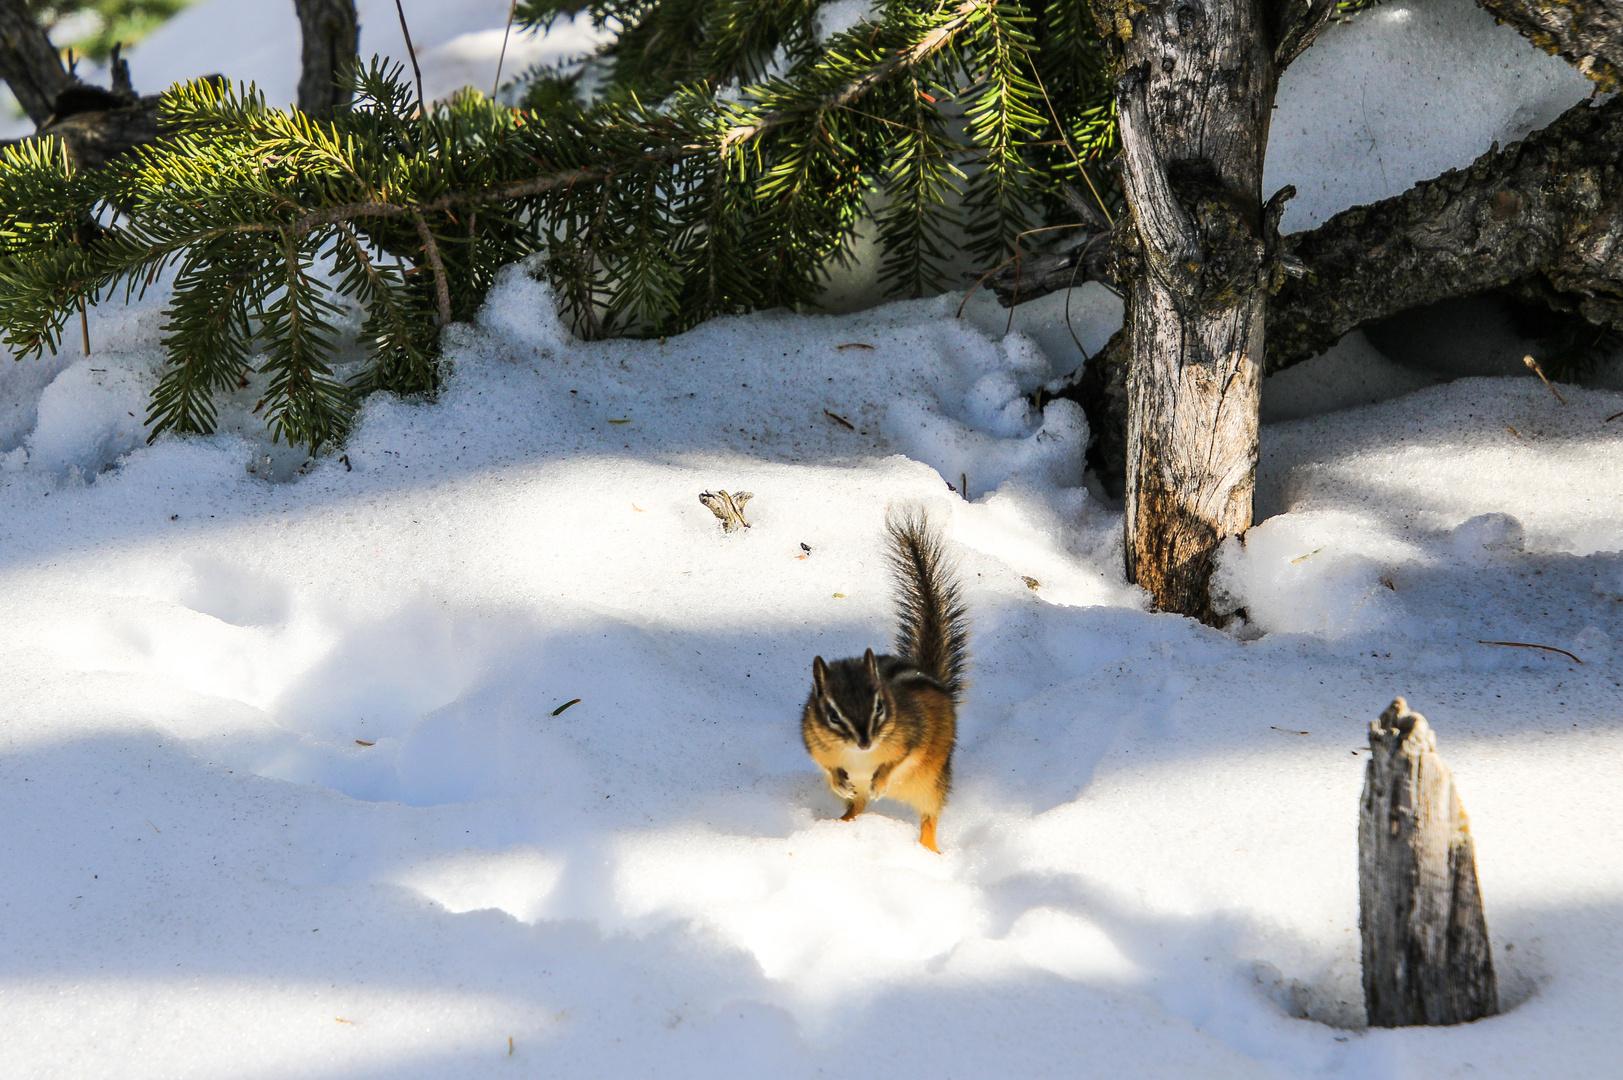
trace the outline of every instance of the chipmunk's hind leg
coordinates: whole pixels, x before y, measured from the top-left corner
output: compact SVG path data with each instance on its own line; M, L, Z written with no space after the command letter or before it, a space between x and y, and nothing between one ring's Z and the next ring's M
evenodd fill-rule
M921 823L919 841L922 845L933 852L939 854L940 850L937 845L936 836L937 818L932 816L921 817Z
M846 811L839 820L843 821L850 821L866 810L866 796L859 794L854 798L847 800Z

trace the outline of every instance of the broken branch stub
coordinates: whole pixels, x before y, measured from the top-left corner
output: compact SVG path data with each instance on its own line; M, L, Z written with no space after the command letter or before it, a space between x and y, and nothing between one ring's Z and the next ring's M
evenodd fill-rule
M752 493L744 492L730 493L724 490L702 492L699 496L699 501L713 512L722 524L725 533L730 533L739 528L751 528L750 523L744 518L743 507L753 497Z
M1498 1008L1497 986L1480 896L1468 820L1450 773L1437 753L1435 736L1423 716L1410 711L1401 696L1369 727L1371 757L1367 764L1359 818L1359 871L1363 982L1368 1024L1375 1027L1458 1024L1495 1014Z

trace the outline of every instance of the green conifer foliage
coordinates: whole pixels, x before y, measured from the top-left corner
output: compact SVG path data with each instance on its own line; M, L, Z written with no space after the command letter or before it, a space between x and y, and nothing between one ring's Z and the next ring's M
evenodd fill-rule
M883 252L883 277L892 295L923 295L947 286L946 267L962 251L988 266L1064 233L1032 230L1075 222L1063 188L1094 189L1098 160L1115 150L1104 64L1082 0L890 0L846 31L824 37L817 0L607 0L582 10L619 34L585 72L536 72L523 108L505 108L472 91L422 109L399 67L374 63L359 77L355 108L324 121L267 107L255 89L196 82L170 93L161 112L166 137L97 172L74 171L51 141L26 143L0 155L0 328L14 351L55 350L79 305L146 289L161 269L172 269L173 293L163 326L169 363L148 415L152 433L211 431L218 401L252 367L266 378L265 414L274 436L318 450L341 439L361 396L374 390L428 395L440 384L439 327L473 316L500 267L530 255L579 335L669 334L721 313L816 302L831 261L847 257L858 229L871 222ZM335 373L345 298L364 310L365 370L344 380ZM529 0L520 11L534 25L571 11L568 0Z

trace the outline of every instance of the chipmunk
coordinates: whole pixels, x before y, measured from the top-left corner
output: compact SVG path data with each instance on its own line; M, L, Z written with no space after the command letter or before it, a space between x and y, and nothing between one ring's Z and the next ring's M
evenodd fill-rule
M940 536L920 511L889 515L886 526L899 610L895 655L876 655L870 648L862 658L839 659L829 665L819 656L813 660L813 688L802 715L802 735L809 753L824 770L831 789L847 802L845 822L863 812L870 798L891 797L915 807L921 814L920 844L937 853L936 824L950 787L957 704L962 694L969 624L958 584L950 572Z

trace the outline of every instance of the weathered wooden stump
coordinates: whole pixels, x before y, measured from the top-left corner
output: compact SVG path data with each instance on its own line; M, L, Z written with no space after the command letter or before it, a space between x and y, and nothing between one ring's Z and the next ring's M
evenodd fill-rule
M749 492L730 493L724 490L702 492L699 496L699 501L713 512L721 522L725 533L730 533L739 528L751 528L750 524L744 517L744 506L754 495Z
M1435 736L1425 720L1398 697L1369 729L1371 757L1367 765L1359 819L1360 909L1363 984L1368 1024L1380 1027L1457 1024L1493 1015L1498 1009L1497 986L1482 909L1468 820L1450 774L1437 753Z

